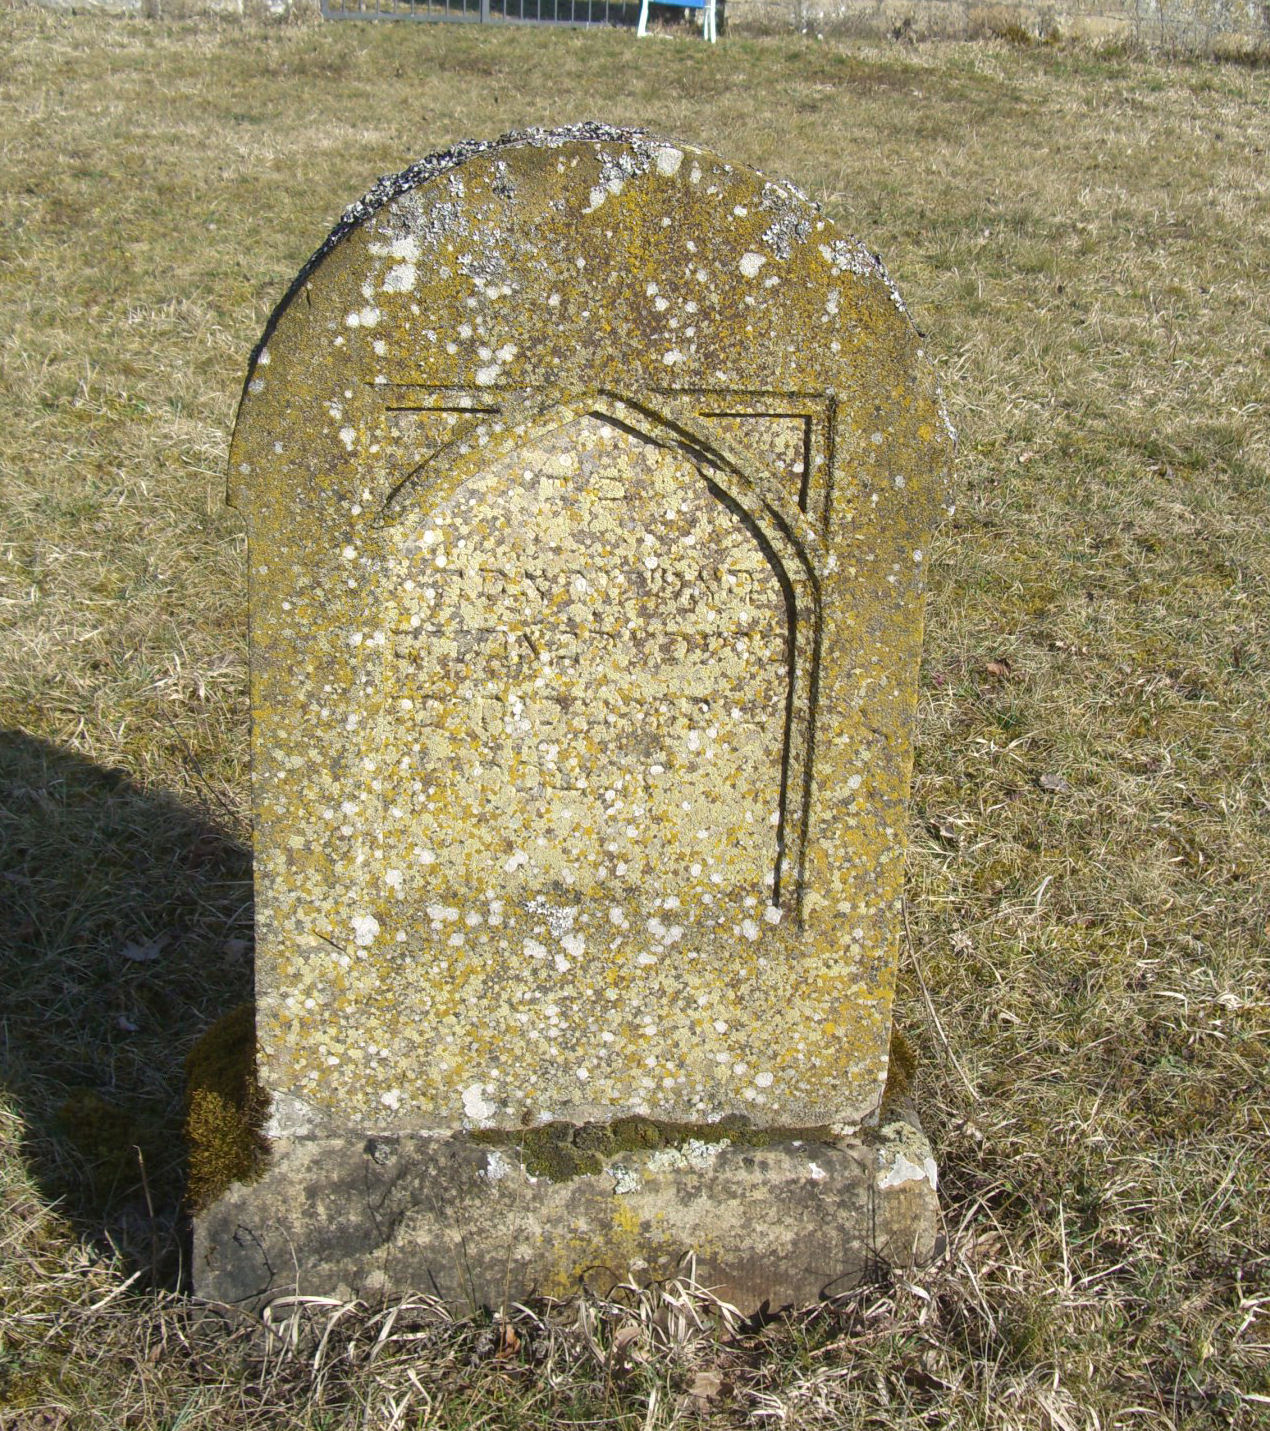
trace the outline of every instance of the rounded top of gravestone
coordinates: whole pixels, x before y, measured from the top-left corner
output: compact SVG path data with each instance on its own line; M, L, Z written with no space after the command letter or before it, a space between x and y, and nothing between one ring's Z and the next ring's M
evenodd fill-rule
M653 391L819 393L868 409L878 393L935 399L934 380L900 296L880 261L857 240L844 234L797 188L691 145L634 130L589 123L551 131L525 130L491 142L466 141L382 179L344 215L273 314L249 372L239 430L261 394L274 417L328 399L331 381L507 394L548 390L557 396L607 392L627 398Z

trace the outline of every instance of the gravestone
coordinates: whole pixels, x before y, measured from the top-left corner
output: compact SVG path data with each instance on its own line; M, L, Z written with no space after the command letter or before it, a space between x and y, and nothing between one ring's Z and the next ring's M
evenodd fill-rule
M252 362L231 451L232 489L249 527L259 1077L272 1105L264 1176L232 1187L197 1219L195 1283L211 1297L256 1301L280 1291L366 1293L421 1287L489 1303L530 1289L566 1293L583 1277L662 1272L692 1249L700 1278L744 1305L805 1301L848 1286L870 1259L921 1260L935 1239L935 1163L888 1070L926 546L944 497L953 444L917 334L882 266L795 189L695 147L590 124L461 145L381 182L347 214L275 312Z

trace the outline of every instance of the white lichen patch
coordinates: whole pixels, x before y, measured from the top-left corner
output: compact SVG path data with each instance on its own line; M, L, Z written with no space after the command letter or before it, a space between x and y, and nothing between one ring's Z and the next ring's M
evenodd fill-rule
M710 1167L719 1154L731 1145L726 1141L710 1142L695 1138L687 1140L679 1146L659 1149L649 1155L644 1164L645 1171L651 1174L670 1172L701 1171Z
M290 1093L276 1092L271 1100L270 1113L263 1130L266 1137L271 1140L307 1136L319 1131L323 1120L321 1113L305 1100Z
M932 1180L932 1187L935 1167L932 1159L926 1159L919 1163L913 1162L902 1152L897 1152L888 1160L882 1162L878 1183L879 1187L885 1189L898 1186L911 1181Z
M619 1195L625 1195L638 1192L642 1186L643 1181L637 1171L620 1166L614 1166L608 1170L614 1184L614 1194Z
M479 1174L492 1183L498 1182L514 1174L517 1170L516 1165L503 1153L498 1148L487 1150L484 1169Z
M364 914L355 917L352 923L354 941L358 946L367 947L373 944L375 939L380 932L380 924L374 916L369 914Z
M414 264L408 263L402 263L391 268L385 276L381 286L384 293L406 293L414 290L417 280L417 270Z
M881 1130L882 1143L877 1150L878 1187L883 1190L916 1181L927 1181L932 1191L937 1188L938 1173L929 1145L923 1134L912 1124L902 1119L886 1124Z
M486 1087L482 1084L473 1084L462 1091L461 1099L464 1116L473 1123L484 1124L493 1118L497 1111L497 1105L486 1097Z

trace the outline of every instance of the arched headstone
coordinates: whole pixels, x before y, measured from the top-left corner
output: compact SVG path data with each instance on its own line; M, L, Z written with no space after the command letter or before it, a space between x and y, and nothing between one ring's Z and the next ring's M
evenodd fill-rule
M384 181L349 212L277 310L253 361L232 447L232 486L250 537L259 1068L272 1104L273 1157L262 1182L232 1189L199 1220L199 1286L221 1297L281 1289L233 1227L290 1241L303 1290L421 1284L500 1293L510 1264L518 1284L562 1290L584 1266L686 1251L742 1298L800 1299L851 1275L868 1253L911 1259L933 1236L934 1166L913 1124L895 1117L862 1142L883 1101L896 959L925 546L944 497L952 443L917 336L883 268L794 189L690 146L596 125L462 145ZM392 1233L370 1233L368 1199L398 1210ZM536 1246L532 1229L555 1224L564 1253ZM755 1190L770 1193L770 1227L754 1226ZM452 1264L459 1223L468 1265Z

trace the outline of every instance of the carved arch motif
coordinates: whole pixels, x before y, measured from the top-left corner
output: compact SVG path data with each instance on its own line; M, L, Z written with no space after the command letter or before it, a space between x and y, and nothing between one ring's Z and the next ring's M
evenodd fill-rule
M781 757L777 869L772 900L792 916L800 912L818 657L821 631L820 585L824 537L772 465L764 465L749 448L722 438L692 412L693 405L666 394L665 411L652 401L599 390L560 398L535 391L397 388L384 393L384 413L453 414L453 435L425 454L389 491L380 511L380 527L393 526L412 509L422 513L446 499L498 458L509 455L582 417L592 417L626 430L646 443L672 450L693 466L712 494L744 524L762 551L785 597L789 676Z

